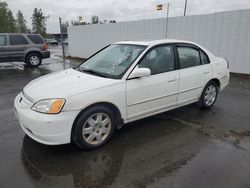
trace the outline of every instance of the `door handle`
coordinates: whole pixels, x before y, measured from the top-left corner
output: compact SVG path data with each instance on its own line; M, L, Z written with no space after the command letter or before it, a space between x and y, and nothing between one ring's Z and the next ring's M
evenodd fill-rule
M168 82L174 82L178 79L177 78L173 78L173 79L168 80Z

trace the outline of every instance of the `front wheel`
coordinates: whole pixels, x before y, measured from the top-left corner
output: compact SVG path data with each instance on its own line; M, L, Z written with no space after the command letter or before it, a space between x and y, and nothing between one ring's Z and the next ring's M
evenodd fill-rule
M214 104L217 98L218 92L218 88L216 84L216 83L211 81L211 82L208 83L205 87L202 94L200 99L200 103L202 108L207 109L211 108Z
M77 121L72 131L72 139L75 144L79 147L83 149L91 149L99 147L107 143L113 134L115 130L115 117L112 111L108 108L104 106L96 106L89 109L81 115L79 119Z

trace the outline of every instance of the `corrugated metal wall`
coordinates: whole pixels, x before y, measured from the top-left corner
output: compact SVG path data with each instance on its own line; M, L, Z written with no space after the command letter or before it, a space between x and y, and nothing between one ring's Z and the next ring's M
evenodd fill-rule
M196 42L202 45L218 56L225 57L229 60L231 72L244 73L250 74L250 10L240 10L238 11L234 11L203 15L198 15L182 17L173 17L169 18L168 29L168 38L188 40ZM68 33L69 41L69 53L71 56L84 58L88 57L95 52L105 46L113 42L125 40L156 39L161 39L165 38L166 32L166 19L162 18L163 19L144 20L128 22L124 22L113 24L101 24L69 27Z

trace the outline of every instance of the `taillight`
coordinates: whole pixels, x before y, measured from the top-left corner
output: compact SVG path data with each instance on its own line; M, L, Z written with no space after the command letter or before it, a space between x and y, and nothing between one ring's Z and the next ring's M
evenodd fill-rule
M48 43L44 43L43 48L44 50L48 49Z

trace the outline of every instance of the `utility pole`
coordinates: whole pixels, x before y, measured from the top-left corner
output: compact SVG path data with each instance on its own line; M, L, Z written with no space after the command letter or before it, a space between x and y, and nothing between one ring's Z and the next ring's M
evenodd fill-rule
M62 47L63 61L63 66L65 70L65 53L64 44L63 37L62 29L62 25L61 21L62 23L61 19L62 20L60 16L59 18L60 32L61 43Z
M167 5L167 13L166 26L166 39L167 37L168 24L169 12L169 2Z
M185 17L186 15L187 4L187 0L185 0L184 15Z

